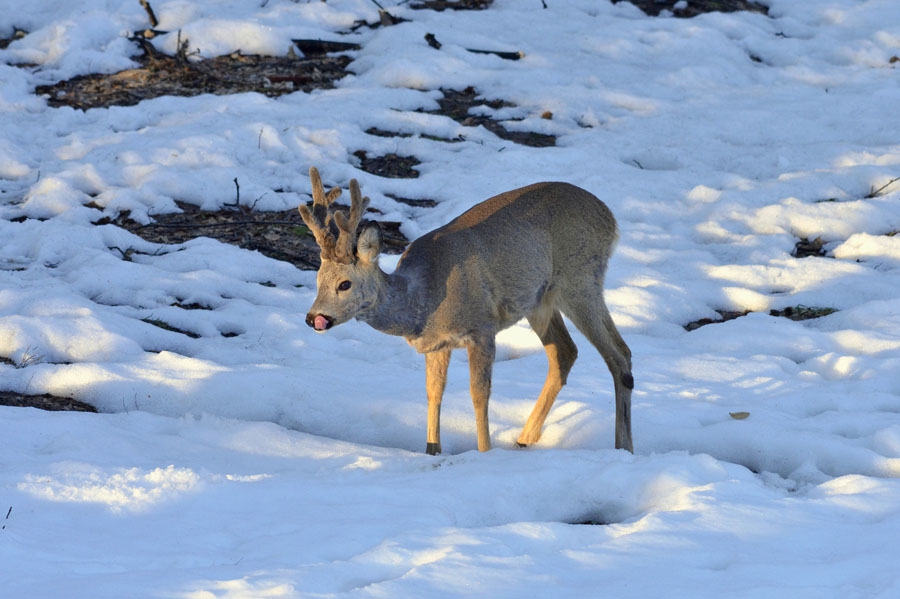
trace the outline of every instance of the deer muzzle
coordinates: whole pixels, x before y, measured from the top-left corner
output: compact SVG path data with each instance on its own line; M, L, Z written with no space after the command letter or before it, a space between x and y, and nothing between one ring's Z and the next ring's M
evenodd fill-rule
M322 332L332 327L334 323L334 319L328 316L320 314L315 314L309 313L305 320L306 324L318 332Z

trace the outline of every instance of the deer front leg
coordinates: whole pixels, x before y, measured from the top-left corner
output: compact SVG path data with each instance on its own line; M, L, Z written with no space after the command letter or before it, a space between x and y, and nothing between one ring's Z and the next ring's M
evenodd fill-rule
M478 451L488 451L491 447L489 431L488 410L488 403L491 387L492 367L495 355L495 343L493 335L476 338L468 344L468 353L470 372L470 389L475 412L478 447Z
M441 453L440 434L440 410L442 398L445 387L449 362L451 355L451 350L441 350L425 354L426 366L426 387L428 402L427 435L426 454L435 455Z

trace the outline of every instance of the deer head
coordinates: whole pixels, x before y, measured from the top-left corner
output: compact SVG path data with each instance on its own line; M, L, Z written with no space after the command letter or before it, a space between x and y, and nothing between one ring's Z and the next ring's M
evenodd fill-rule
M343 211L331 209L331 205L341 194L340 188L335 188L325 193L319 173L315 167L311 167L309 172L312 186L313 206L300 205L298 209L304 222L313 234L320 248L321 265L317 275L317 296L306 318L306 323L318 332L323 332L356 316L374 304L378 299L380 275L377 259L381 249L381 235L377 226L366 227L357 237L357 229L370 199L361 197L359 185L355 178L350 181L351 208L347 216Z

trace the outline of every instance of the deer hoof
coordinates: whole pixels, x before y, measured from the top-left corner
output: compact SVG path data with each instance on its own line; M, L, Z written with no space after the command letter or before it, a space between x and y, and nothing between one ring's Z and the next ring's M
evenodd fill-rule
M529 444L522 443L518 441L515 442L515 447L518 448L523 449L529 447Z
M440 443L426 443L426 454L431 455L437 455L441 453L441 447Z

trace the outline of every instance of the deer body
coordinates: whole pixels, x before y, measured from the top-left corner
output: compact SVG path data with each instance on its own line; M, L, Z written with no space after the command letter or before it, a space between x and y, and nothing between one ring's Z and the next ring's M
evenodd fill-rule
M562 320L561 310L599 350L613 375L616 398L616 447L633 451L630 426L631 354L614 325L603 300L603 277L618 235L615 219L604 203L586 191L566 183L538 183L484 200L446 225L428 233L411 243L392 274L386 274L376 265L381 240L377 228L364 228L352 251L356 227L368 200L361 199L356 181L351 182L352 205L349 220L341 213L328 211L329 201L313 168L314 210L301 205L300 212L322 247L322 265L317 276L318 294L306 321L319 332L354 317L387 334L403 336L416 351L425 354L428 404L427 453L440 453L440 406L452 348L468 349L471 393L475 410L479 451L490 449L487 409L497 333L525 317L541 339L548 356L549 370L545 386L519 438L520 446L538 442L544 421L578 354Z

